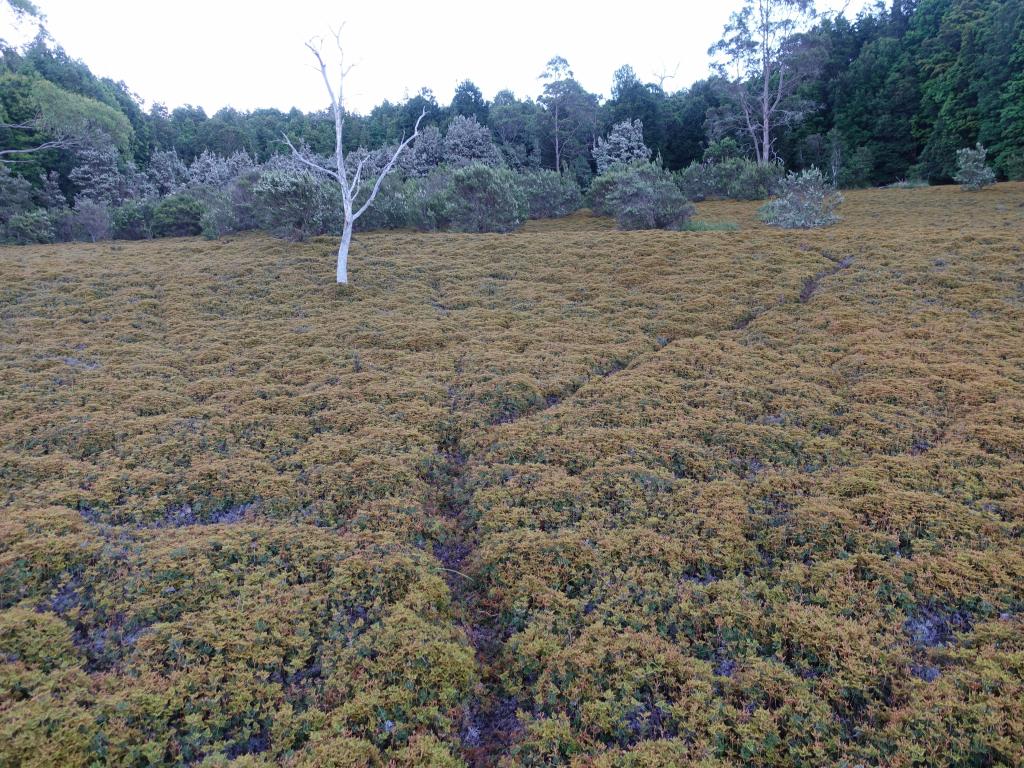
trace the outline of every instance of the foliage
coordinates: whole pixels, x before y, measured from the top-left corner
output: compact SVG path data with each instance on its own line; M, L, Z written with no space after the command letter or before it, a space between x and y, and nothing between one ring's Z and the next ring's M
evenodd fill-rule
M112 217L109 205L104 201L79 196L76 200L71 216L71 238L78 240L93 242L107 239L111 236L112 228Z
M459 167L475 163L496 167L503 164L500 152L494 144L489 129L477 122L476 118L458 115L451 122L445 134L442 147L442 162L455 167Z
M147 239L153 236L154 205L148 201L128 201L112 211L112 235L115 239L136 240Z
M27 134L23 132L16 143L23 146L49 139L88 140L98 134L108 137L117 149L125 151L129 148L134 136L132 125L120 110L97 100L66 90L40 76L24 74L0 73L0 115L10 122L29 126Z
M780 197L767 203L759 209L759 217L766 223L785 228L811 228L827 226L835 223L840 220L835 210L843 201L843 196L836 190L828 185L818 169L813 168L802 172L788 174L781 184Z
M733 156L714 160L710 159L692 164L678 173L678 184L690 200L717 199L752 200L765 199L778 193L785 173L782 165L775 163L758 163L742 157Z
M296 240L302 240L314 235L340 231L342 210L340 195L336 184L289 161L284 160L269 164L261 172L253 190L261 226L278 235Z
M438 129L434 126L426 126L417 138L409 148L400 155L398 162L399 170L407 177L424 177L444 161L444 139ZM367 214L371 213L373 209L368 209Z
M651 162L629 166L613 166L611 170L597 177L588 192L588 201L595 215L614 217L620 229L652 229L656 228L681 229L693 213L693 208L687 201L670 173Z
M1018 228L1022 186L1005 183L972 198L951 187L850 191L841 224L827 230L783 231L756 222L757 203L702 202L699 219L739 221L741 232L614 232L609 221L584 215L527 224L509 236L362 232L354 293L325 288L333 272L331 241L287 243L255 232L214 243L194 239L1 248L5 409L0 429L0 459L6 485L0 517L0 765L459 765L463 764L636 766L1015 765L1022 763L1024 595L1022 386L1012 369L1022 344ZM500 749L472 747L473 728L490 725L508 739Z
M651 151L644 142L643 125L640 120L627 121L614 124L606 138L598 138L592 152L596 165L598 175L607 172L613 165L626 165L649 162L651 158Z
M179 193L163 199L154 207L152 218L152 232L155 237L179 237L196 235L201 232L201 220L203 212L202 206L196 198L185 193Z
M0 165L0 230L2 230L5 241L10 237L5 230L13 217L31 213L34 207L34 190L32 184L27 179L13 173L4 165Z
M597 132L598 100L596 96L587 92L576 80L568 62L562 56L554 56L547 64L540 78L544 82L542 94L538 101L544 110L540 118L541 138L550 157L550 167L559 172L568 170L574 174L578 183L585 187L590 176L589 155L591 137Z
M45 209L39 208L14 214L6 222L4 228L4 238L8 243L23 244L52 243L56 238L55 230L50 216Z
M615 217L618 227L625 230L646 229L682 229L695 211L681 192L669 173L652 164L634 166L616 173L613 187L608 191L602 207Z
M535 170L519 174L517 182L525 196L528 215L530 219L556 218L568 215L579 209L582 203L582 194L574 179L567 175L548 170Z
M775 144L779 128L799 124L815 107L799 94L801 84L814 78L821 58L817 37L804 34L815 15L813 0L745 0L741 8L731 14L721 39L709 49L709 55L716 57L715 67L731 103L709 113L718 130L732 126L752 144L758 164L772 162L776 159Z
M995 183L995 174L986 164L987 149L979 142L974 149L964 148L957 151L957 173L954 178L965 190L975 191Z
M474 163L452 171L446 194L446 208L444 216L446 225L459 232L509 232L516 228L528 215L527 200L513 173L505 168L495 168L479 163Z
M165 196L178 192L184 186L189 175L189 170L179 157L176 151L172 149L153 152L146 172L158 195Z

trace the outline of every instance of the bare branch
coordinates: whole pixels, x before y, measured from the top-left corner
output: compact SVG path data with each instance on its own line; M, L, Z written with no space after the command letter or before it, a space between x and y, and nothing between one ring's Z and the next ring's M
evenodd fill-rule
M305 165L316 171L330 176L339 180L337 172L333 170L320 165L310 160L294 146L286 134L283 133L282 135L285 142L292 151L293 157Z
M361 186L361 174L363 168L371 156L368 154L359 160L353 179L349 188L349 193L353 199L357 196Z
M381 171L375 183L367 200L363 205L353 216L353 220L358 219L372 203L377 194L384 179L397 161L401 153L419 134L419 127L426 114L425 106L415 124L413 133L399 144L389 161Z

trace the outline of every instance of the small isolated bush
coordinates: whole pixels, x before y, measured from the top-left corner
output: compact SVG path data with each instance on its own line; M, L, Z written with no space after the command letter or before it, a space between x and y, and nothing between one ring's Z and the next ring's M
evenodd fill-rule
M9 219L5 228L5 241L17 244L28 244L51 243L55 241L56 237L54 226L49 213L43 209L35 209L22 213L16 214Z
M574 178L568 174L560 174L551 170L534 170L519 175L520 187L525 195L529 219L554 218L565 216L579 209L582 204L582 193Z
M977 191L984 187L995 183L995 173L986 164L987 149L979 142L974 149L964 148L957 151L957 162L958 170L954 178L964 190Z
M149 239L152 235L153 205L146 201L128 201L113 211L112 218L113 237L117 239L134 240Z
M681 229L691 232L716 232L720 231L729 232L734 232L739 230L739 224L729 221L712 221L696 220L690 221Z
M912 189L928 187L929 185L928 180L912 178L910 179L899 179L896 181L885 185L884 189Z
M820 170L816 168L811 168L798 173L791 173L783 180L781 196L761 207L759 217L766 223L784 228L812 228L830 225L840 220L834 211L843 201L843 196L826 182Z
M599 215L614 216L619 228L626 230L649 229L682 229L693 214L693 208L682 193L669 172L652 163L629 166L615 166L610 172L598 177L592 185L590 199L592 210Z
M527 217L526 197L520 188L514 173L506 168L494 168L478 162L453 170L447 193L445 217L451 229L466 232L507 232L513 230Z
M199 201L187 194L177 194L162 200L158 203L153 212L152 228L153 235L157 237L169 237L192 236L200 234L203 210Z

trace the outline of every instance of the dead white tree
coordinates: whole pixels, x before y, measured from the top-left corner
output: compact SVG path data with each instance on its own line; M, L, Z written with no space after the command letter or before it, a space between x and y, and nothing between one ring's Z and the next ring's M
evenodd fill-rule
M676 79L679 71L680 65L677 63L673 71L670 74L664 64L659 72L654 73L654 77L657 82L659 90L664 91L665 82L669 80Z
M394 166L402 152L418 137L420 124L425 115L425 109L416 121L412 134L400 142L388 161L378 173L366 200L356 209L356 201L364 186L370 180L363 177L364 168L372 155L366 153L352 168L347 161L343 146L343 133L345 120L344 93L344 82L353 65L345 65L341 36L342 28L332 31L338 51L339 60L337 86L333 84L322 52L323 38L305 43L316 59L322 78L331 101L336 133L335 168L326 167L295 147L286 134L284 139L297 160L311 169L336 181L340 186L344 211L344 226L338 252L337 267L337 283L344 284L348 283L347 263L354 223L372 204L384 179Z

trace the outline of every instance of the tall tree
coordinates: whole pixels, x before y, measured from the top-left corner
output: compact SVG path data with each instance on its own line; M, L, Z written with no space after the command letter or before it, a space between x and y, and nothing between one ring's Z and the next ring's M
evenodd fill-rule
M542 95L539 100L546 113L555 169L561 173L568 165L578 165L581 158L586 164L589 173L589 151L596 140L598 100L596 96L587 92L575 79L567 60L557 55L550 60L540 78L544 83ZM581 169L576 167L576 172L579 177Z
M488 125L489 111L488 105L479 88L470 80L466 79L457 86L449 109L452 118L460 115L469 118L474 118L482 125Z
M729 92L739 113L743 128L750 136L758 162L767 163L774 159L773 143L778 128L796 122L806 115L810 105L795 97L800 85L813 75L815 58L811 38L802 34L815 16L813 0L745 0L743 7L732 14L721 39L709 49L709 55L716 57L715 68L720 77L729 84Z

